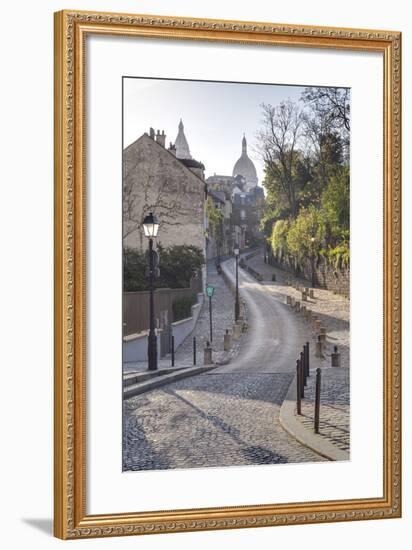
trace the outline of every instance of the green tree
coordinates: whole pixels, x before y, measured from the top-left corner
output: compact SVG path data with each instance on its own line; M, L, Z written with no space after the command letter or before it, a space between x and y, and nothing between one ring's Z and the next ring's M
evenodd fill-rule
M336 236L343 230L348 230L350 222L350 190L349 167L343 167L333 176L329 179L328 184L322 195L321 202L321 206L324 212L328 224L330 225L332 234Z
M304 259L316 257L319 253L323 243L325 235L325 222L323 213L313 205L306 208L302 208L299 213L295 221L292 223L287 235L287 246L290 252L300 261Z
M280 262L288 253L287 239L288 233L290 226L289 220L279 220L273 224L271 237L270 242L271 248L274 254Z

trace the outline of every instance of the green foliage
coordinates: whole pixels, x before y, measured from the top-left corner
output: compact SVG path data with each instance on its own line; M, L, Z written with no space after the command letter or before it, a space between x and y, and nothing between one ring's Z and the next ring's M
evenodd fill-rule
M158 244L160 276L155 282L155 288L186 288L190 286L190 281L200 270L206 261L200 248L190 245L176 245L164 248ZM147 260L145 253L130 249L125 249L124 254L123 271L124 291L139 291L148 290L149 286L146 274Z
M148 290L148 281L145 272L147 264L147 261L144 254L131 249L125 249L123 255L123 281L124 291L135 291Z
M283 258L288 252L287 239L288 233L290 226L289 220L277 220L273 225L272 232L270 240L270 244L273 252L277 257L279 259Z
M312 205L307 208L302 208L299 213L296 219L291 225L286 238L288 250L300 260L317 256L320 250L325 234L325 221L323 213Z
M275 218L284 218L295 215L303 201L307 200L311 190L308 186L312 177L310 164L300 151L296 151L289 155L289 171L288 173L289 183L288 187L284 184L282 170L282 161L278 159L272 160L271 164L265 166L265 174L263 184L266 190L266 202L268 210L272 212Z
M223 226L224 218L223 213L220 209L216 207L211 197L209 196L206 202L206 212L208 220L210 234L217 240L223 240Z
M346 268L349 267L350 261L349 238L349 231L343 231L340 236L339 243L335 246L329 245L326 250L321 250L321 254L325 257L329 264L333 266L336 269Z
M196 294L193 294L189 296L185 296L178 298L172 303L173 321L174 322L191 317L191 309L193 305L197 302Z
M344 167L329 179L328 185L323 192L321 199L321 206L325 214L326 219L329 226L329 230L332 238L340 236L342 230L349 230L350 218L350 192L349 167Z

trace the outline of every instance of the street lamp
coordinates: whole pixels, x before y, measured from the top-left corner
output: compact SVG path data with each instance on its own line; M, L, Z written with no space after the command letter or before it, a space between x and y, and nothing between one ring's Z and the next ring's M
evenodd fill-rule
M314 259L314 248L315 238L313 235L310 240L311 240L311 282L313 289L315 286L315 278Z
M148 370L157 370L157 339L155 329L154 297L155 255L153 249L153 239L157 236L159 225L157 218L151 213L144 218L142 225L143 227L145 236L149 239L149 289L150 293L149 308L149 312L150 320L149 325L148 348Z
M235 303L235 321L238 321L240 312L239 309L239 298L238 277L238 271L239 251L240 253L239 248L237 244L234 249L235 260L236 264L236 282Z

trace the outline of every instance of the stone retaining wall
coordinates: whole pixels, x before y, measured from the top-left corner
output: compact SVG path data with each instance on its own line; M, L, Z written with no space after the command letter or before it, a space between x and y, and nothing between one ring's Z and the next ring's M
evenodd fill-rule
M322 263L315 267L315 279L316 285L349 298L350 290L350 268L337 269L325 263ZM311 284L312 278L312 273L310 261L308 261L297 269L296 269L287 262L279 262L273 257L269 257L269 264L294 274L296 276L305 279Z

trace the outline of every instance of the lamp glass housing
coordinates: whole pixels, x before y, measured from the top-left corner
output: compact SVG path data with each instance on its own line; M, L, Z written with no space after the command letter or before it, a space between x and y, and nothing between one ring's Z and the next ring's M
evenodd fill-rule
M145 236L149 238L155 238L157 235L159 227L159 222L155 215L152 214L154 213L148 213L150 214L146 216L143 221L143 227Z

